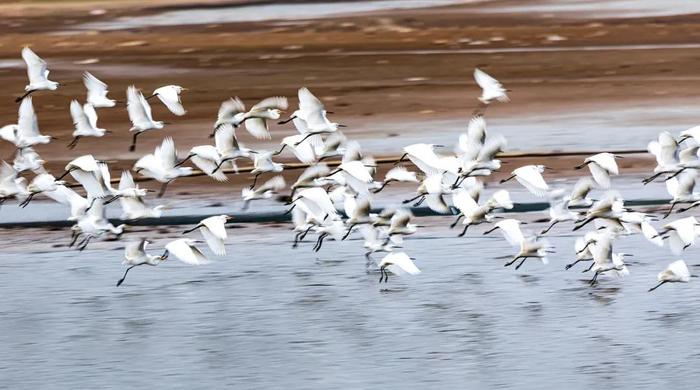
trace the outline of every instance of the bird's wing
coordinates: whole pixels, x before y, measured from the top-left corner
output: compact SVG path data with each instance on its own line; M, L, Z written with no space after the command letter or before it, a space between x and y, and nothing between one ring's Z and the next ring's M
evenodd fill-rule
M245 112L245 106L239 97L234 97L236 98L231 98L223 102L220 106L217 116L217 120L216 125L219 125L228 121L232 120L235 116L237 114Z
M150 121L150 106L146 101L146 106L142 103L146 100L141 93L137 90L135 86L132 85L127 88L127 110L129 118L134 126Z
M180 99L180 95L181 87L172 85L169 85L158 88L152 92L157 96L166 107L174 114L178 116L185 115L186 111L182 104Z
M318 165L313 165L306 169L298 178L297 182L305 182L328 175L331 172L326 164L316 164Z
M122 171L118 189L121 190L131 189L136 187L132 174L129 171L126 170Z
M641 224L642 235L643 234L645 238L655 245L661 247L663 246L663 240L658 234L658 233L649 222L643 221Z
M262 100L256 104L251 108L251 111L259 111L271 109L286 110L288 107L288 101L286 97L278 96L272 96L274 97L269 97Z
M245 126L246 130L258 140L267 140L271 139L267 123L265 119L252 117L245 121Z
M125 252L125 257L133 258L138 257L145 255L146 239L142 239L139 241L134 241L126 243Z
M236 150L240 149L236 138L235 131L234 127L230 124L226 123L219 127L215 134L215 143L217 151L223 155Z
M104 99L108 93L107 84L103 82L90 73L86 71L83 74L83 81L85 86L87 90L87 102Z
M180 239L171 242L166 245L166 249L182 262L192 265L198 265L205 264L209 262L205 255L200 250L196 248L191 240L187 239Z
M210 159L203 158L197 155L194 155L191 160L199 169L215 180L219 182L223 182L228 181L228 178L223 170L220 169L213 173L212 172L217 168L218 164Z
M83 110L83 108L80 103L76 100L72 100L70 104L70 112L76 131L81 132L89 132L91 129L91 127L89 119Z
M513 219L505 219L495 224L501 231L501 232L510 245L516 246L520 246L524 240L524 236L520 227L520 221Z
M429 208L434 211L441 214L446 214L450 212L450 209L445 200L442 194L430 194L426 196L426 203Z
M20 105L19 112L18 125L20 138L25 137L31 137L38 136L39 134L38 120L34 109L31 95L23 99Z
M683 282L688 282L691 276L688 268L686 264L683 260L678 260L671 263L667 268L667 270L672 272L677 279Z
M225 227L225 223L226 221L225 216L213 216L205 219L201 221L201 224L208 228L213 235L218 238L222 240L227 240L227 233Z
M304 113L308 113L316 111L323 111L324 107L323 103L314 95L310 91L307 87L303 87L298 90L299 110ZM307 120L307 118L303 118L301 119Z
M337 214L337 212L326 190L322 188L315 187L306 189L299 192L299 196L307 199L314 204L324 213L328 215L333 216Z
M614 155L610 153L605 152L603 153L599 153L593 156L589 157L589 161L593 161L601 167L608 172L613 175L619 174L619 169Z
M411 162L427 175L433 175L439 173L442 164L439 158L434 151L432 145L426 144L413 144L404 148L404 150Z
M103 182L97 178L95 174L91 172L87 172L79 169L71 171L70 173L77 182L82 185L86 192L89 198L102 198L108 196L109 194L105 187Z
M486 123L483 115L476 115L470 119L467 129L467 135L470 141L479 145L483 144L486 138Z
M483 96L489 99L493 99L494 98L500 101L505 102L509 100L502 85L499 81L477 68L474 71L474 78L478 85L482 88L483 92Z
M87 103L83 105L83 111L88 120L89 123L92 128L96 129L97 127L97 123L98 117L93 105L89 103Z
M497 135L489 138L479 151L477 159L478 161L485 162L493 160L497 155L505 149L507 145L507 141L505 137L501 135Z
M141 198L137 197L120 197L119 200L122 208L123 214L124 219L131 219L142 218L147 211L148 207Z
M260 186L258 190L263 192L270 191L278 192L284 188L286 184L284 178L281 176L275 176L264 183Z
M507 209L512 209L514 206L508 191L504 189L499 190L492 194L491 199L491 203L494 203L497 207L501 207Z
M372 176L370 175L362 161L351 161L340 165L339 168L356 179L362 182L367 183L372 182Z
M177 156L174 142L171 137L166 137L163 141L160 147L156 148L156 152L155 154L160 160L163 167L167 169L174 168L177 163Z
M607 170L598 164L594 162L595 163L588 164L589 169L593 178L600 188L604 189L609 189L611 186L611 180L610 175Z
M536 166L526 166L517 169L513 172L516 174L516 180L529 190L533 194L541 197L545 195L549 189L547 184Z
M220 256L225 256L226 254L225 241L217 237L206 227L202 227L199 229L205 241L210 249L215 255Z
M468 191L460 188L452 194L452 199L454 207L458 209L464 214L468 214L475 210L479 207L475 200L471 197Z
M382 261L391 264L387 268L392 273L400 275L406 273L412 275L416 275L422 273L415 264L406 253L402 252L397 253L391 253L385 257Z
M30 84L34 84L39 83L47 78L48 74L47 63L37 55L28 47L23 47L21 54L23 59L27 66L27 72Z
M388 171L385 176L385 181L392 180L403 182L418 182L415 172L408 171L405 167L401 166L397 166Z

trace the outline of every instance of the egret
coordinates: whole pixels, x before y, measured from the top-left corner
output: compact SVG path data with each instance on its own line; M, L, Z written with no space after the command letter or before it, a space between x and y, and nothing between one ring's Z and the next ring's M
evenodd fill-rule
M174 255L176 258L184 263L191 265L202 265L210 263L207 258L195 245L198 241L186 238L182 238L169 242L165 247L165 252L161 256L164 260L168 258L170 254Z
M394 182L411 182L418 183L418 179L415 172L408 171L405 167L401 166L396 166L387 172L384 179L379 187L374 190L373 193L377 193L384 189L389 183Z
M169 111L178 116L182 116L186 114L186 111L183 106L180 97L181 92L188 90L178 85L165 85L167 86L160 87L154 90L152 94L149 98L156 97L166 106Z
M504 88L500 82L486 73L477 68L474 71L474 78L476 82L482 89L482 93L478 100L483 104L487 105L496 100L500 102L507 102L510 100L507 94L508 90Z
M283 189L286 184L282 176L275 176L264 183L256 189L251 189L247 187L242 189L242 198L244 202L243 209L247 209L250 202L259 199L269 199Z
M548 168L542 165L528 165L516 169L512 171L512 175L507 178L500 181L500 183L504 183L514 178L530 192L536 196L541 197L545 196L549 190L549 187L541 174Z
M307 130L305 137L301 138L297 143L301 143L308 138L318 134L326 134L336 132L339 128L344 126L327 119L327 112L322 102L305 87L298 89L299 109L295 111L289 119L278 123L282 124L298 118L304 121L305 130Z
M583 164L576 166L575 169L581 169L586 166L588 166L593 178L600 188L609 189L611 184L610 175L619 175L619 169L615 159L622 157L607 153L599 153L585 159Z
M127 88L127 109L130 121L132 122L132 126L129 131L133 133L132 143L129 148L129 151L134 151L136 147L137 137L141 134L147 131L161 129L164 127L165 123L161 121L154 121L152 117L151 109L150 105L142 93L138 91L134 85L132 85Z
M151 255L146 252L147 246L153 242L143 239L139 240L141 241L127 243L124 255L125 259L122 264L130 266L125 271L121 279L117 282L116 287L120 286L125 280L128 273L132 268L143 265L156 266L166 259L163 256Z
M162 184L157 197L163 197L169 183L179 177L191 175L193 169L189 167L177 167L177 154L173 139L169 137L165 138L160 146L156 147L155 152L142 157L135 163L134 170L144 176L154 179Z
M568 202L569 206L583 206L587 207L592 205L593 201L587 197L590 192L595 188L595 183L592 178L588 177L583 177L578 180L574 186L569 196L569 200Z
M82 106L80 104L77 100L72 100L70 107L70 111L75 129L73 133L73 140L66 146L70 149L73 149L77 144L81 137L101 137L110 131L97 127L97 114L93 106L89 102Z
M105 108L114 107L118 103L114 100L107 97L108 90L107 85L89 72L85 71L83 74L83 82L87 90L87 104L89 104L96 108Z
M214 254L221 256L226 256L226 250L225 245L227 238L227 233L224 225L233 217L226 215L218 215L203 219L194 227L183 232L183 235L198 229L204 238L207 244Z
M267 172L278 173L283 171L284 167L283 163L277 163L272 160L273 152L265 151L260 151L255 154L254 161L254 168L251 172L254 176L254 180L250 187L250 190L254 188L258 178L260 175Z
M14 101L20 102L33 92L41 90L56 90L60 84L48 79L49 71L47 68L47 63L36 54L28 47L25 46L21 52L22 57L27 67L27 72L29 83L25 88L25 93Z
M683 260L677 260L668 265L666 269L658 274L657 279L659 283L653 287L648 290L649 292L653 291L662 285L669 282L674 283L676 282L687 283L689 282L691 277L690 272L686 264Z
M379 282L388 282L388 272L397 275L409 274L410 275L417 275L421 273L411 258L404 252L388 253L378 264L381 276Z

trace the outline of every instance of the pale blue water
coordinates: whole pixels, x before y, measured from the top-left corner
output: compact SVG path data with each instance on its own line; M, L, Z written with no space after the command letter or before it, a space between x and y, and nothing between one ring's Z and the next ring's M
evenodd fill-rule
M655 283L656 274L675 258L664 248L657 248L635 236L620 239L614 250L634 253L628 277L619 280L601 277L599 287L589 288L582 266L565 272L563 266L573 258L573 235L550 237L557 250L549 265L528 262L519 271L504 268L500 257L514 252L501 237L484 238L479 228L460 239L446 227L447 219L418 219L428 226L406 241L406 249L424 273L415 277L391 277L388 284L379 285L377 273L366 274L360 241L328 242L317 256L311 252L311 242L294 252L289 247L290 231L267 227L232 230L228 256L207 266L192 267L173 262L154 268L135 269L120 289L113 286L122 273L120 243L109 244L114 250L88 250L81 254L58 250L52 253L6 252L0 265L0 343L3 347L0 369L3 387L15 389L60 388L130 388L141 386L176 389L226 387L246 389L269 388L339 389L358 388L516 388L520 389L661 388L692 389L700 379L696 337L700 329L700 291L696 282L663 286L653 294L645 291ZM699 250L690 247L685 257L693 270ZM155 251L164 244L162 238L154 245ZM554 232L560 234L569 230L563 226Z

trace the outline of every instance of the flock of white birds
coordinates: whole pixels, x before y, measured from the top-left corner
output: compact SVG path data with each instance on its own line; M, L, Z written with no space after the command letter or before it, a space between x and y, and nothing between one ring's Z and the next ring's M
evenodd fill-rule
M374 179L377 167L373 158L362 153L359 143L349 140L338 130L344 126L330 121L323 103L306 88L298 89L298 108L287 120L280 120L288 105L287 97L269 97L247 109L238 97L222 102L213 129L214 145L195 146L183 159L178 156L173 139L167 136L155 151L138 159L132 168L135 173L162 183L158 197L163 195L169 182L192 174L193 168L182 166L187 160L216 181L227 181L226 172L237 171L237 159L252 160L254 183L241 194L246 206L253 200L271 198L287 186L282 176L275 176L256 187L260 174L282 172L285 166L272 160L286 149L308 167L291 186L290 207L295 234L295 248L312 232L317 236L313 251L320 251L325 238L342 241L358 230L363 237L368 270L374 253L388 253L377 263L381 281L387 282L390 273L415 275L421 272L410 256L400 250L404 237L414 234L418 228L409 209L396 206L373 214L370 197L392 182L417 183L416 196L402 203L425 204L439 214L456 214L453 229L461 220L463 237L471 225L488 224L492 227L483 234L498 230L518 252L504 265L519 269L527 259L538 259L544 264L552 250L544 237L556 223L573 223L575 232L587 225L592 228L575 242L576 261L565 268L569 269L579 262L588 262L592 286L602 274L621 277L629 273L622 253L612 251L614 241L622 235L641 233L652 245L663 246L666 240L676 256L695 243L700 224L691 216L664 225L659 233L650 223L656 220L652 215L628 210L619 194L611 189L611 177L620 174L615 155L603 152L586 158L577 169L588 167L592 176L581 178L571 190L550 188L544 178L545 165L519 166L504 182L514 179L533 195L549 199L549 226L535 234L522 231L523 221L498 215L498 211L514 208L509 193L503 188L492 193L484 203L482 178L500 170L501 164L497 157L506 147L505 137L488 135L484 115L491 102L509 102L508 91L495 79L477 68L473 74L482 91L479 105L453 153L439 152L444 146L420 143L403 147L403 156L381 181ZM20 99L18 122L0 128L0 137L17 147L13 165L3 161L0 176L0 202L15 197L23 208L39 193L70 208L69 221L73 221L71 246L83 251L92 239L120 237L126 225L113 226L105 216L105 206L119 199L125 220L160 217L165 206L150 206L145 202L148 190L137 186L130 171L123 171L117 189L112 186L108 164L87 154L73 159L58 178L47 172L34 146L51 142L55 138L41 134L30 94L36 91L57 89L60 84L48 79L47 63L26 46L21 53L26 63L29 83ZM699 156L700 126L682 132L678 139L665 131L648 148L659 164L644 184L663 177L672 199L666 218L679 203L688 205L675 211L683 212L700 204L700 194L693 191L700 162ZM130 269L143 265L157 266L172 255L186 264L207 264L208 258L196 245L204 241L214 255L225 256L229 215L207 217L184 234L199 230L203 241L187 237L168 242L159 256L147 253L148 239L127 244L124 264L129 265L117 285L121 285ZM167 84L146 97L134 86L128 87L126 104L134 140L128 149L134 152L139 135L161 129L168 123L154 120L149 101L156 97L177 117L187 114L179 97L186 88ZM97 110L114 107L121 102L109 98L107 84L85 71L86 103L72 100L69 111L75 126L71 149L83 138L104 136L110 132L98 126ZM292 122L299 134L283 138L277 151L252 150L242 145L236 137L236 129L243 126L255 139L271 139L269 121ZM677 260L658 275L658 283L649 292L668 282L688 282L691 276L684 260ZM62 179L69 174L84 188L85 197L72 190ZM342 157L341 164L332 170L322 161L330 157ZM413 172L397 164L407 158L420 172ZM588 197L593 189L602 193L596 201ZM22 173L32 171L35 175L29 183Z

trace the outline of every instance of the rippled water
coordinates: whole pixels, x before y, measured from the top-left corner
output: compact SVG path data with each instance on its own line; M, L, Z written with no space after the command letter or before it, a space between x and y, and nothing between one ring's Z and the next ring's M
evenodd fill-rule
M663 286L653 294L645 291L655 283L655 275L675 257L634 237L621 238L615 249L636 254L629 266L631 275L621 280L602 277L599 287L587 287L588 274L562 268L572 258L573 236L550 238L558 251L547 266L532 261L518 271L504 268L502 256L513 252L501 237L483 237L479 228L460 240L446 227L447 221L429 218L418 223L430 225L406 241L406 249L424 272L412 278L391 277L388 284L378 285L378 273L366 273L360 241L328 242L317 256L311 253L311 242L294 252L289 247L290 232L279 228L233 229L228 257L207 266L191 267L172 262L153 268L136 268L121 288L113 287L122 271L120 243L105 245L113 250L88 250L77 257L74 252L5 254L0 267L0 342L3 347L0 374L3 386L10 388L127 388L151 383L163 388L210 388L214 387L336 389L361 388L562 388L694 388L700 377L696 368L700 362L695 341L700 330L700 291L696 282ZM692 266L699 251L691 247L685 257Z

